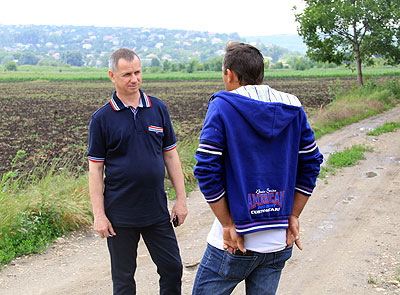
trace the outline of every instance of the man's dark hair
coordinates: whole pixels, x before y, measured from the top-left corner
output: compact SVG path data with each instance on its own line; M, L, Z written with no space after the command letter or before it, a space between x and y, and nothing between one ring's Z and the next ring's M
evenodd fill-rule
M255 47L245 43L237 42L231 42L227 44L225 56L223 62L223 68L225 72L228 69L232 70L237 76L240 85L257 85L262 84L264 77L264 59L262 53Z
M117 71L118 67L118 62L120 58L125 59L125 60L130 62L130 61L134 60L135 57L139 59L140 60L139 56L132 50L127 48L121 48L113 52L109 59L109 70L115 73Z

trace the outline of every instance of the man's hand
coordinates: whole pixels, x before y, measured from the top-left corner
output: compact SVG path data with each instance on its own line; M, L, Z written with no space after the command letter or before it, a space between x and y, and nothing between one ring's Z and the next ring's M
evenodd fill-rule
M292 214L289 218L289 227L286 231L286 242L288 246L292 246L295 243L297 247L301 250L303 250L300 240L299 225L299 219L297 216L293 215Z
M173 219L176 215L178 218L178 226L182 225L188 213L187 205L186 204L186 198L181 198L176 200L171 212L171 218L170 222L172 222Z
M246 249L244 247L244 240L243 236L237 234L236 229L234 224L231 226L224 226L223 229L223 248L229 251L233 255L237 248L243 252L246 252Z
M106 238L111 237L116 235L116 234L110 222L106 216L104 215L97 217L94 218L94 230L99 233L101 238Z

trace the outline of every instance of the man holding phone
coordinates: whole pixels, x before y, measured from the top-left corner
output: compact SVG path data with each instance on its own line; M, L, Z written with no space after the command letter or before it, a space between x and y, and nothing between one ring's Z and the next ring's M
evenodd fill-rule
M160 294L181 294L182 263L172 223L176 226L182 225L187 215L186 198L183 175L176 147L176 139L166 104L154 97L145 94L141 89L142 76L140 58L130 49L122 48L117 50L111 55L109 63L109 75L116 88L109 102L96 111L92 116L89 128L89 147L88 151L89 167L89 186L94 218L94 228L102 238L106 238L111 259L111 268L114 294L136 294L136 286L134 278L138 242L142 237L157 268L160 279ZM169 215L164 187L165 167L175 189L176 201Z

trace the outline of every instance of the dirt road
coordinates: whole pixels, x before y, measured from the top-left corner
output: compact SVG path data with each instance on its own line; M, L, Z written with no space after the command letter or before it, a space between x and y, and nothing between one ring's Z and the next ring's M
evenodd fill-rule
M317 142L327 159L329 153L342 150L355 144L362 144L373 147L375 151L366 153L367 158L354 167L346 168L336 174L318 182L317 188L301 216L301 227L304 251L294 250L293 257L284 269L278 293L282 295L299 294L311 295L316 294L400 294L399 281L394 279L400 277L400 236L398 228L400 224L400 130L375 137L365 135L367 131L389 121L400 121L400 106L385 113L352 125L330 135L325 136ZM65 294L90 294L95 295L112 294L109 267L109 259L105 240L99 239L91 229L74 233L71 237L58 240L45 254L28 256L17 259L0 272L0 294L14 295L26 294L44 295ZM184 225L176 230L184 265L183 294L190 294L197 267L206 245L206 236L213 220L213 216L199 191L194 191L188 198L189 215ZM136 275L138 294L158 295L158 275L142 242L139 247L138 267ZM234 294L244 294L243 284L235 289Z

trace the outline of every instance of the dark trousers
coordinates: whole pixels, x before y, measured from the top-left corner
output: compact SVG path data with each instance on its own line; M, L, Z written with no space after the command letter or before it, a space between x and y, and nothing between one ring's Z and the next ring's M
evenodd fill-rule
M136 269L137 247L141 236L142 236L152 259L157 267L157 271L160 277L159 283L161 295L170 295L181 294L182 264L174 230L170 222L166 221L146 227L134 228L114 227L117 236L107 239L108 247L111 259L111 268L113 284L113 295L119 295L136 294L136 286L134 278L134 274Z

